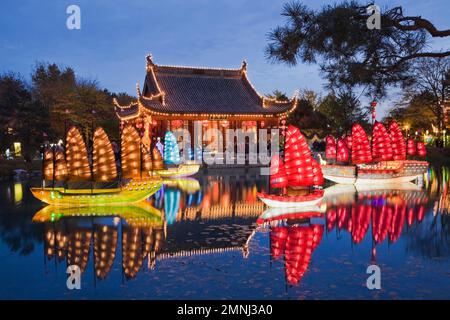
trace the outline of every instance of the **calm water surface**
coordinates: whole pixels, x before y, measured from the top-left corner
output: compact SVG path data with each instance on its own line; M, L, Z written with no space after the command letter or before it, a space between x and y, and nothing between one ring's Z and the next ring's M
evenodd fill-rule
M421 184L403 186L400 190L340 188L336 186L329 188L319 216L301 220L284 220L261 224L258 218L264 210L263 204L256 199L256 191L269 189L267 179L251 173L235 176L229 174L199 175L195 180L171 181L142 206L95 209L63 209L46 207L31 196L28 183L4 183L0 185L0 299L83 299L100 298L123 299L224 299L231 298L254 299L432 299L450 299L450 216L447 212L448 171L444 169L430 171ZM82 270L81 290L67 290L66 285L66 266L78 264ZM366 267L375 263L381 267L381 290L367 290L366 285Z

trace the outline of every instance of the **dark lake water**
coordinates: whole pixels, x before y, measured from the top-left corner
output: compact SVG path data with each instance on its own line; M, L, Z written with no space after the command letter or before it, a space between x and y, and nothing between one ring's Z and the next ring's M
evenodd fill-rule
M273 221L261 224L258 218L265 209L257 199L255 192L268 189L267 179L252 173L235 176L230 173L199 175L196 180L172 181L140 207L93 209L63 209L46 207L31 196L28 183L1 183L0 188L0 299L9 299L278 299L450 299L450 220L448 196L449 171L444 168L438 170L430 169L423 181L394 190L345 188L331 187L320 209L322 214L310 219ZM68 290L66 268L72 264L78 264L82 271L81 290ZM381 271L381 290L369 290L366 286L367 266L377 264Z

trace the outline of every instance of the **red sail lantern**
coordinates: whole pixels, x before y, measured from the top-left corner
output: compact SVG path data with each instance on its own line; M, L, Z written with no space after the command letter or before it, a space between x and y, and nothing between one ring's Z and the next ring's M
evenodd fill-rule
M390 227L388 233L389 231L389 241L392 243L398 240L400 236L405 222L407 207L404 205L397 205L397 203L394 207L393 214Z
M337 213L335 209L328 209L326 215L326 222L327 230L328 232L332 231L335 226L337 219Z
M354 124L352 128L352 138L353 142L352 151L352 162L355 164L369 163L372 162L372 156L370 148L370 144L367 136L364 130L360 124Z
M278 155L273 155L271 159L270 174L270 184L272 188L284 188L288 186L288 177L287 177L283 161Z
M420 158L421 157L425 158L426 156L426 150L424 142L420 142L422 141L416 143L418 144L416 145L417 149L417 154Z
M331 160L336 159L336 151L337 153L336 146L336 140L332 135L328 135L326 138L326 145L325 158Z
M344 142L345 142L349 150L353 149L352 148L353 142L352 136L350 135L349 135L344 138Z
M314 183L314 177L312 161L313 161L310 150L304 137L301 133L299 129L289 124L286 134L285 153L285 167L289 186L295 187L302 186L312 186Z
M349 156L350 152L348 147L347 144L344 139L338 139L337 146L337 155L336 160L339 162L348 162L349 160Z
M372 228L373 238L376 244L383 242L387 235L392 216L392 207L387 205L383 205L373 210L373 223Z
M372 211L372 207L367 205L357 205L352 212L352 228L351 233L353 242L356 244L360 243L364 238L367 232L370 225Z
M320 165L316 160L312 159L313 175L313 185L318 186L322 186L324 183L324 179L322 171Z
M400 128L396 122L392 121L389 125L389 134L391 139L391 143L393 151L393 159L396 160L405 160L406 158L406 144L402 133Z
M410 137L407 141L407 155L414 156L415 156L417 152L416 147L416 145L413 139L411 138Z
M388 161L393 159L393 148L392 150L391 140L387 131L383 124L377 121L374 126L373 132L372 151L372 156L374 161Z

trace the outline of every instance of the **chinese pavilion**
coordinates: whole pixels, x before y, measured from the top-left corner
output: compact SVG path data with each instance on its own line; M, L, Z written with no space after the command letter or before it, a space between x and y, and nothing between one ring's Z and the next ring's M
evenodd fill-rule
M181 128L187 129L193 135L193 121L202 121L203 131L212 128L221 130L241 128L245 130L252 130L257 134L259 128L278 128L289 113L297 107L297 97L287 101L279 101L268 98L258 93L248 79L247 74L247 64L244 60L240 69L224 69L158 65L153 62L152 56L148 54L145 80L142 91L137 84L137 100L128 105L121 105L114 99L116 113L121 121L121 126L131 123L140 129L147 141L152 141L156 137L163 137L166 131Z

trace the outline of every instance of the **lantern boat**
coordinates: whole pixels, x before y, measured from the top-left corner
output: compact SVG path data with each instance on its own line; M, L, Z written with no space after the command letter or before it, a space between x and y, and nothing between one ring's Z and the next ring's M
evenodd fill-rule
M317 217L321 217L324 212L325 214L325 207L316 205L314 205L307 207L307 206L299 208L297 207L293 207L285 208L281 207L275 208L268 208L259 216L257 220L257 224L261 225L269 222L287 219L295 219L299 220L304 219Z
M272 194L267 194L263 192L257 194L260 200L270 207L310 207L318 204L323 197L324 192L321 188L324 181L320 166L313 158L310 150L304 137L298 128L289 125L286 134L286 139L284 153L284 161L276 155L272 156L270 171L270 183L272 188L278 188L282 189L282 195Z
M159 190L163 184L160 177L145 176L146 169L152 166L151 157L141 150L141 143L139 135L133 127L129 126L122 131L121 173L121 180L119 178L114 151L108 137L102 128L98 128L94 131L93 142L92 167L89 162L88 154L84 140L77 128L73 127L68 131L65 153L61 147L53 147L45 151L43 165L44 179L43 186L30 188L32 193L37 199L50 205L63 206L100 206L123 205L140 202L144 200Z
M395 185L413 181L417 179L427 171L429 162L417 160L406 160L406 147L404 139L400 129L394 121L389 126L390 132L389 134L381 122L376 122L373 130L372 147L371 149L369 140L363 128L358 124L353 125L352 129L351 142L346 139L338 139L337 145L333 144L333 140L327 138L327 146L328 152L326 152L328 159L336 160L336 164L326 164L321 166L323 173L325 179L341 184L348 184L363 185L372 184ZM420 156L424 157L426 153L424 146L420 142L422 152ZM350 161L350 153L351 155L351 164L339 164Z

